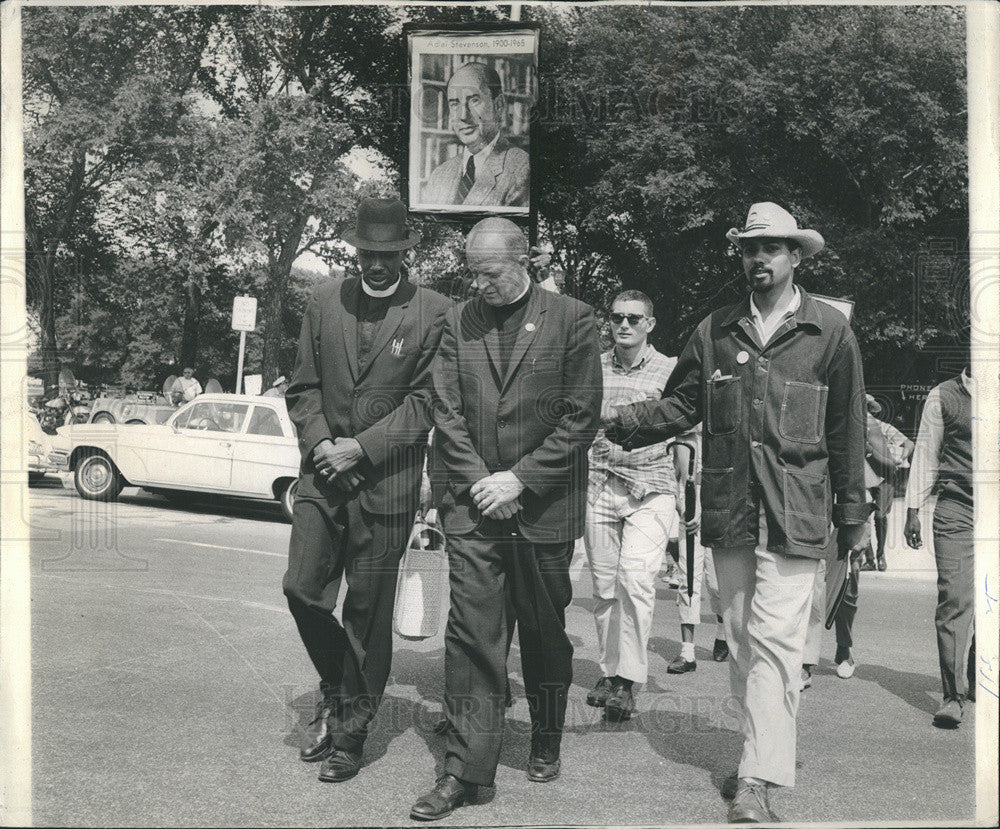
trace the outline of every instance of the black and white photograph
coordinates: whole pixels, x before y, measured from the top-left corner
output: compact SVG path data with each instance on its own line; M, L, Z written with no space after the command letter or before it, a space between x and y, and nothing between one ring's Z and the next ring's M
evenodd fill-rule
M527 215L529 210L531 167L529 126L537 89L538 30L505 28L498 30L412 31L408 33L411 112L409 155L410 209L414 211Z
M1000 166L1000 7L986 0L946 3L451 2L6 2L0 3L2 82L0 157L0 824L16 826L810 826L997 826L1000 665Z

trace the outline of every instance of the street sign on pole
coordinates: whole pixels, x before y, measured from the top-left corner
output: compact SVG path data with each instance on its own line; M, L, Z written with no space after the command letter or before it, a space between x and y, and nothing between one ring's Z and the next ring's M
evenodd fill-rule
M256 326L257 298L248 296L236 296L233 301L232 320L231 326L233 330L242 331L254 331Z
M246 333L255 330L256 322L257 298L248 296L236 296L233 301L232 322L231 328L240 332L240 340L237 375L236 380L236 395L241 392L242 377L245 351Z

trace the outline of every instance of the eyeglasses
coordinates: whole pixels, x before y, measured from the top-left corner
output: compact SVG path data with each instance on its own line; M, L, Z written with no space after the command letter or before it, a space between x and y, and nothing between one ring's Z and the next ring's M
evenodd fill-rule
M612 313L608 316L613 325L619 326L627 319L630 326L636 326L641 321L647 319L646 315L634 314L628 314Z

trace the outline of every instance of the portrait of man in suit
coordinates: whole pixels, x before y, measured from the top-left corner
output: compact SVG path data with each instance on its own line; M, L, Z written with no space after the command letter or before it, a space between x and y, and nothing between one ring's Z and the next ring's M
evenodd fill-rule
M573 595L569 569L575 539L583 534L588 476L588 449L597 432L603 389L597 326L592 309L581 301L540 288L528 275L529 249L522 230L506 218L490 217L473 226L466 241L466 258L478 289L478 296L448 311L432 373L434 436L429 472L446 539L450 576L450 607L445 636L445 705L447 742L444 771L436 787L416 802L410 816L419 820L438 820L472 798L477 786L493 786L504 732L508 612L516 617L525 690L532 722L527 777L533 783L547 783L559 777L561 739L573 666L573 646L565 629L565 612Z
M399 199L362 199L354 229L342 233L343 240L357 249L361 277L326 281L317 287L304 313L294 371L285 395L289 415L297 430L301 462L283 590L301 638L321 681L315 717L305 731L299 759L321 763L319 780L338 783L356 776L361 767L363 746L389 676L392 647L391 624L398 569L418 504L424 452L428 436L431 370L449 300L434 291L413 285L402 275L402 257L421 237L407 228L405 207ZM348 586L339 621L333 614L343 578Z
M422 189L421 202L431 205L502 207L527 207L529 195L529 154L522 149L512 146L505 133L507 102L500 75L493 67L481 62L470 62L461 65L450 77L445 90L448 124L461 146L459 152L434 168Z

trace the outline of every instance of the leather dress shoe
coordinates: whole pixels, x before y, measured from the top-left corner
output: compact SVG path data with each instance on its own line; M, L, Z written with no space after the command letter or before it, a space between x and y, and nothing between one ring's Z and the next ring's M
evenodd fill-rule
M602 677L596 684L594 688L587 694L586 701L589 706L596 707L603 707L612 691L612 677Z
M683 659L684 658L679 656L670 662L667 668L667 672L671 674L682 674L688 672L692 672L696 670L697 664L695 660L688 661Z
M628 720L636 709L631 684L627 685L621 682L615 682L611 692L605 704L605 720L621 722Z
M963 711L962 702L958 699L950 699L944 701L943 705L935 714L933 720L933 724L940 728L944 728L953 729L958 727L962 721Z
M356 776L360 770L362 762L361 754L351 752L341 749L334 749L323 762L319 775L319 780L326 782L343 782Z
M473 799L476 789L474 785L465 783L453 775L445 773L437 782L434 789L419 798L411 809L410 815L411 819L428 821L441 819L451 814L454 809Z
M330 720L336 712L337 702L335 698L331 693L327 693L317 706L315 718L305 727L303 743L300 752L300 759L305 762L317 762L324 759L330 752L332 743L332 731L330 725Z
M877 570L880 572L885 572L887 569L887 562L885 557L886 556L882 555L877 557Z
M724 780L720 788L720 792L723 799L728 800L733 800L737 792L739 784L738 774L735 772Z
M728 815L728 823L755 823L778 822L777 816L771 811L768 800L768 788L766 783L751 783L745 780L740 780L736 794L729 808Z
M727 641L724 639L716 639L713 648L713 660L717 662L724 662L729 658L730 650Z
M561 760L557 757L554 761L549 761L536 756L530 756L528 762L527 777L531 782L544 783L550 782L554 780L559 776L561 769Z

